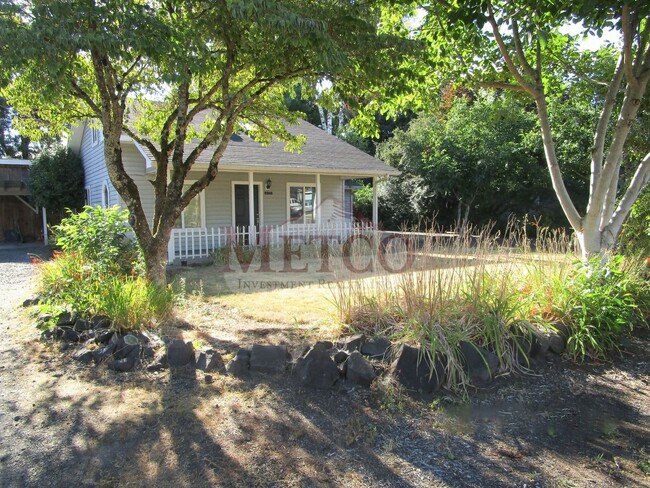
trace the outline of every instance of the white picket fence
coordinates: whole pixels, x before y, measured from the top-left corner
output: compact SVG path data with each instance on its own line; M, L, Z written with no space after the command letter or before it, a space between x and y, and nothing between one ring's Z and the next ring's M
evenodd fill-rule
M327 236L331 245L339 245L352 236L366 234L374 232L375 228L372 223L357 223L341 221L324 224L299 224L267 225L259 227L252 226L174 229L168 246L168 262L172 264L178 261L186 261L207 258L215 250L232 245L257 246L268 245L272 248L279 248L283 246L286 239L290 239L294 243L305 243Z

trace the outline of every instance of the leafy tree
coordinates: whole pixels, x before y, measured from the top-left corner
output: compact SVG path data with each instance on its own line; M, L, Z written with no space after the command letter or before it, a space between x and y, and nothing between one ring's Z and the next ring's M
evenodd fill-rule
M0 157L16 158L29 159L30 154L29 145L30 141L29 138L23 137L15 132L12 127L12 110L7 104L4 98L0 96Z
M79 210L83 207L85 198L84 191L84 172L81 159L69 149L61 148L53 152L44 152L33 162L30 173L30 180L29 185L35 205L47 208L50 217L57 221L62 217L66 209Z
M404 49L404 41L395 42L395 36L379 34L380 3L319 0L201 0L160 2L68 0L50 1L35 0L2 4L0 8L0 72L10 84L4 93L18 112L35 115L21 121L23 130L38 130L46 120L50 131L61 131L72 121L82 117L93 118L101 125L104 137L104 153L110 180L127 205L149 278L160 284L165 282L166 247L174 224L186 205L216 178L220 160L234 131L245 130L264 143L274 136L286 141L289 149L298 149L305 137L289 135L283 122L297 119L284 105L284 94L296 81L329 78L342 89L353 91L367 82L380 83L391 76L385 71ZM153 183L155 197L153 221L146 220L137 186L124 169L120 137L124 133L148 149L155 159L156 173ZM211 162L205 167L196 166L197 157L207 151ZM201 171L195 182L187 186L183 185L190 170Z
M386 189L379 194L382 207L389 206L380 213L391 227L398 227L401 223L429 225L434 218L438 224L446 226L460 226L470 222L480 225L495 221L505 225L511 214L545 216L547 224L554 224L554 215L545 207L549 198L548 183L542 160L541 142L535 132L536 124L534 115L524 110L521 103L506 97L473 97L469 99L463 96L454 100L449 106L443 105L433 114L423 114L412 122L407 131L398 130L393 138L378 146L379 157L401 170L401 176L390 180Z
M621 247L625 253L645 257L650 257L650 191L646 189L635 203L632 208L630 216L623 226L620 240Z
M630 151L629 144L650 77L650 4L646 2L614 2L602 0L550 1L473 0L468 2L419 2L426 15L414 36L428 44L423 56L414 63L414 69L421 73L419 84L425 95L420 99L431 100L431 85L446 86L451 80L463 84L517 92L533 102L536 109L548 170L555 193L566 217L578 236L584 258L613 246L634 202L650 176L650 153ZM582 156L585 173L589 173L589 194L586 208L580 212L568 189L565 163L558 152L553 115L561 104L578 99L583 103L591 103L597 115L592 131L592 142ZM579 48L579 39L562 33L561 28L569 23L582 24L584 33L602 35L604 30L611 29L620 35L620 44L610 46L598 53ZM414 102L415 96L393 97L397 105ZM621 174L628 174L630 179L620 178Z

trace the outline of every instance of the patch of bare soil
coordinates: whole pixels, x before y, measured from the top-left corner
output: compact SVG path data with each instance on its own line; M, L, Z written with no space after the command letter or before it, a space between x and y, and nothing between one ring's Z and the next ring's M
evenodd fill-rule
M58 352L58 344L38 342L25 313L14 306L30 291L27 285L12 295L12 305L0 310L0 486L251 486L448 487L504 486L553 487L650 486L650 335L645 331L632 340L623 357L610 364L573 366L565 362L547 363L537 375L499 377L488 390L473 392L467 402L454 395L440 394L430 398L412 398L385 384L375 384L371 390L342 388L333 392L301 389L288 375L273 376L253 373L243 381L215 373L210 383L201 371L115 373L101 367L89 368L72 362L69 351ZM238 313L206 304L165 333L208 343L227 356L240 346L256 343L285 343L295 348L314 339L310 327L259 323L238 318Z

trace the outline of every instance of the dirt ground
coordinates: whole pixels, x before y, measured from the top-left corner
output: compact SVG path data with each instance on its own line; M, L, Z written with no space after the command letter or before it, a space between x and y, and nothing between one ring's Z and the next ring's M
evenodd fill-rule
M252 375L242 380L215 374L210 384L202 372L114 373L102 367L90 368L72 363L69 351L58 352L59 344L39 342L29 317L19 305L31 292L34 274L21 249L0 256L0 486L174 486L224 486L475 487L479 486L558 487L650 486L650 334L641 331L627 346L624 355L608 364L575 366L563 361L549 362L534 375L499 377L488 390L472 392L468 401L446 392L429 398L410 398L389 385L377 384L370 390L345 388L324 392L300 389L289 376ZM213 346L227 357L240 346L255 343L284 343L295 349L313 340L317 334L309 324L266 323L242 318L240 312L195 298L184 309L188 312L164 333Z

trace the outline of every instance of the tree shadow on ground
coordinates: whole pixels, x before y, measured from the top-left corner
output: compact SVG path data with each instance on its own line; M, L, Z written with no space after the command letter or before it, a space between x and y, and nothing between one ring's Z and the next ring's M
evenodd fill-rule
M440 402L441 394L392 409L383 391L344 387L329 392L300 388L290 375L251 374L241 379L182 368L159 374L146 373L118 374L97 368L89 371L71 364L64 365L65 375L44 380L26 411L17 406L16 415L24 416L14 434L26 435L33 448L24 454L25 462L3 461L0 482L3 486L333 486L452 486L456 487L546 485L564 477L571 479L600 453L626 468L617 470L594 464L594 480L633 486L637 481L628 468L636 463L634 447L650 444L650 418L636 405L626 401L615 375L629 373L640 381L645 380L642 360L621 362L612 375L587 367L548 364L543 377L499 378L489 390L475 393L469 402ZM573 473L568 466L583 467ZM17 352L14 361L24 361Z

